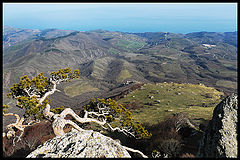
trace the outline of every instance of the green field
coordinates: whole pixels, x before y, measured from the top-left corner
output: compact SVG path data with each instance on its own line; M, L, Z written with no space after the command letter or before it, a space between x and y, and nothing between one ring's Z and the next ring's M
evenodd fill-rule
M124 49L135 50L133 49L138 49L145 45L147 43L143 42L141 42L126 40L119 40L117 44L116 45Z
M74 97L78 95L82 95L81 94L93 91L99 91L99 89L94 87L87 82L82 82L80 81L79 83L79 81L75 83L64 88L64 90L65 94L69 96L70 97Z
M139 121L143 123L147 123L151 125L156 124L174 113L183 112L188 114L189 118L194 119L198 122L201 120L206 120L211 118L213 110L217 104L221 101L220 96L224 94L216 90L216 89L202 85L192 84L165 83L160 83L156 84L145 84L141 89L133 91L134 92L129 93L126 97L119 100L118 103L123 104L128 104L134 102L138 104L138 105L143 107L133 110L132 110L134 118Z
M124 80L128 78L131 78L132 76L128 70L126 69L125 69L121 71L117 79L118 82L122 82Z

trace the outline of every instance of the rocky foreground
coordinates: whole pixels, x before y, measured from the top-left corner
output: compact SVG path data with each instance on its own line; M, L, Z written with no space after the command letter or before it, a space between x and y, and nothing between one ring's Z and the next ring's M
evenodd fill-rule
M59 136L47 141L42 145L41 145L34 151L27 156L27 158L131 158L131 157L128 152L124 149L118 141L116 141L109 137L103 135L97 132L91 131L93 130L88 130L81 132L78 131L72 128L72 132L67 133L63 136Z
M87 130L82 132L72 129L72 131L60 137L59 136L47 141L42 145L41 145L34 151L27 156L27 158L97 158L101 157L112 158L131 158L130 154L127 151L119 142L103 135L100 133L91 130ZM232 94L224 99L221 103L218 104L214 110L212 119L205 130L202 140L199 147L199 151L196 157L207 158L236 158L238 155L237 149L238 145L237 140L237 108L238 110L237 94Z

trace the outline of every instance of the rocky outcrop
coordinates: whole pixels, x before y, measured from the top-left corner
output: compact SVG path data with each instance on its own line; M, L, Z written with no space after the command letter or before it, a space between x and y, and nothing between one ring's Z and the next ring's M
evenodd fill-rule
M237 115L238 104L237 99L237 94L231 94L231 95L227 97L220 103L215 107L213 114L213 116L206 129L203 135L203 137L199 147L199 151L198 152L197 157L201 157L222 158L236 158L237 156L238 151L237 146L238 148L237 139L237 126L238 122Z
M72 131L63 135L64 136L58 136L52 139L47 141L42 145L41 145L35 150L28 155L27 158L98 158L102 157L109 158L131 158L131 157L127 151L123 148L120 143L116 141L109 137L103 135L97 132L90 130L82 131L80 132L74 129L72 129Z

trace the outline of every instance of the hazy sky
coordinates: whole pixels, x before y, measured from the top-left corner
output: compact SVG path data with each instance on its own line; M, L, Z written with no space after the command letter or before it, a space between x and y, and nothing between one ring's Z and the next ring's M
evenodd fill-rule
M162 32L167 32L184 33L204 31L219 32L237 31L237 3L61 3L63 4L54 3L3 3L3 25L8 25L19 28L44 29L49 28L53 28L75 30L85 31L97 29L101 29L113 31L136 32L153 32L157 31Z

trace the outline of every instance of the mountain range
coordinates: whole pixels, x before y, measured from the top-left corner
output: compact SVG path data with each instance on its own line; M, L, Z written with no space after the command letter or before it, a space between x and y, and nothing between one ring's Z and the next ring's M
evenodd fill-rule
M103 97L122 87L127 81L145 83L154 82L201 83L218 89L227 93L237 92L237 32L197 32L185 34L181 34L165 32L155 32L135 33L117 32L101 30L81 31L50 29L45 30L31 29L21 29L8 26L4 26L3 39L3 97L4 103L12 103L5 96L11 85L19 81L19 78L25 74L32 77L42 72L46 75L52 71L67 67L74 69L79 69L81 75L79 79L74 80L69 83L62 84L59 88L62 92L51 95L52 103L56 105L68 105L74 108L85 103L94 97Z

